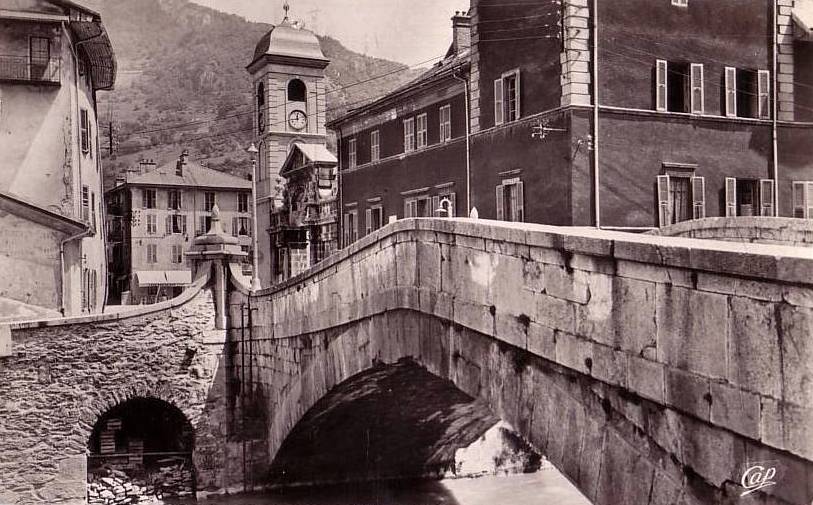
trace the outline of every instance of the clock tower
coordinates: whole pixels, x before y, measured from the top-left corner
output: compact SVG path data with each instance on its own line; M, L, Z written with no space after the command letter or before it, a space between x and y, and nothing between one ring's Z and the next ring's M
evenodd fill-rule
M280 258L271 231L275 212L285 205L285 187L279 173L295 143L317 147L324 149L326 144L325 69L330 62L322 52L319 40L314 33L304 29L298 22L290 22L288 15L289 6L286 0L284 19L277 25L272 27L258 42L252 60L247 69L252 78L253 90L255 143L258 149L256 192L257 206L257 238L259 257L259 278L262 286L267 287L279 280L279 272L287 258Z

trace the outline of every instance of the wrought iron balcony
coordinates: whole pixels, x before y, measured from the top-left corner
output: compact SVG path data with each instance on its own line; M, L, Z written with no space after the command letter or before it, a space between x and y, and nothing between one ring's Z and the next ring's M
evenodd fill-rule
M20 56L0 55L0 81L58 84L60 83L60 72L61 62L60 58L51 58L47 60L40 60L32 59L26 56Z

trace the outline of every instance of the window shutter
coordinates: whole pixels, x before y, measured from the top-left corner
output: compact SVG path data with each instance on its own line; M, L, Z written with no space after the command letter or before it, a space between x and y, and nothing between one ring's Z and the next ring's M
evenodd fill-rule
M177 194L177 200L178 198L177 205L179 210L183 209L183 195L182 191L178 191Z
M166 216L165 223L166 234L168 235L172 233L172 227L171 216Z
M515 215L513 220L517 222L524 222L524 182L518 182L515 184L516 188L516 198Z
M353 241L356 241L358 238L358 215L359 214L355 213L351 215L353 216L352 222L353 220Z
M185 235L187 234L187 216L185 215L181 216L182 233Z
M770 109L771 99L770 95L771 79L770 71L766 70L758 70L758 117L760 118L767 119L771 117L771 111Z
M774 210L775 206L774 201L774 180L770 179L761 179L759 187L760 199L760 216L774 216Z
M369 208L365 210L365 234L368 235L372 232L372 209Z
M342 236L343 245L346 247L349 242L348 238L349 230L349 214L345 213L343 217Z
M451 202L450 212L448 213L448 217L455 217L456 215L456 193L451 193L447 196Z
M805 194L805 205L806 213L805 217L811 219L809 218L813 218L813 182L806 182L805 185L806 189Z
M671 202L670 183L668 175L659 175L657 179L658 205L659 209L659 226L663 227L671 224Z
M735 117L737 114L737 97L736 68L732 67L725 67L725 114L729 117Z
M656 60L656 110L661 111L667 111L667 62L664 60Z
M144 209L148 208L147 207L147 197L146 190L142 189L141 191L142 207Z
M496 188L496 220L505 220L504 211L504 186L499 184Z
M516 114L516 119L521 118L521 89L520 72L521 71L517 70L515 76L516 76L515 87L515 92Z
M693 205L693 219L701 219L706 217L705 186L705 182L704 177L701 177L691 177L691 182Z
M691 95L690 99L691 103L691 112L697 114L704 114L704 78L703 65L692 63L690 69L691 77Z
M234 217L232 219L232 235L234 236L238 236L239 232L239 223L238 218Z
M736 186L736 178L725 178L725 187L726 217L737 216Z
M504 120L503 88L503 82L502 78L494 80L494 117L495 125L503 124Z
M405 200L404 203L404 218L408 218L411 217L409 211L409 203L411 203L407 200Z
M440 206L440 196L436 195L431 198L431 202L432 208L429 216L440 217L444 217L445 212L439 212Z

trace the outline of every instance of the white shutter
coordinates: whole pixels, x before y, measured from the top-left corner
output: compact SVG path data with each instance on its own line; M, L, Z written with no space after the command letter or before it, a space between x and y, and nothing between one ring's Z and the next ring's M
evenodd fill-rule
M352 239L354 242L359 239L358 238L358 216L357 212L351 213L352 217L353 216L352 222L353 220Z
M349 222L350 214L346 212L343 217L343 230L342 228L343 244L346 248L349 244L349 235L350 227Z
M658 175L657 180L658 206L659 210L659 226L663 227L671 224L671 210L672 206L671 197L669 175Z
M524 211L524 182L518 182L515 184L516 196L516 203L514 211L513 221L518 222L524 222L525 218Z
M165 225L166 230L165 230L167 235L172 234L172 217L170 216L166 216Z
M410 215L410 202L409 200L405 200L404 203L404 218L408 218L413 216Z
M798 218L805 218L805 182L794 181L792 184L793 189L792 194L793 213L793 217Z
M770 71L766 70L758 70L758 118L767 119L771 117L771 112L770 108L771 102L770 93L771 81Z
M455 217L456 215L456 193L451 193L447 196L451 202L451 204L450 209L448 213L448 217Z
M187 235L187 217L188 216L185 215L181 216L181 221L182 233L185 235Z
M735 117L737 114L737 99L736 68L732 67L725 67L725 114L729 117Z
M705 182L704 177L695 176L697 177L691 177L691 184L693 204L693 219L701 219L706 217L705 186Z
M503 124L504 120L504 113L503 90L503 82L502 78L494 80L494 119L495 125Z
M239 234L239 222L237 217L233 217L232 220L232 235L234 236L238 236Z
M520 72L518 69L515 74L515 93L516 115L516 119L519 119L521 116L521 89Z
M761 179L759 184L760 198L760 216L775 216L774 187L774 180L770 179Z
M141 195L142 203L142 208L145 209L147 208L147 192L144 188L140 191Z
M372 209L368 208L365 211L365 227L366 225L365 231L366 229L365 234L368 235L372 232Z
M439 211L440 207L440 196L436 195L432 197L431 202L432 208L430 214L431 216L440 217L444 217L445 213Z
M496 220L505 220L504 211L504 186L499 184L496 188Z
M806 182L805 187L806 187L805 196L805 205L806 213L805 217L809 219L813 217L813 182Z
M667 62L664 60L656 60L656 110L661 111L667 111Z
M690 68L691 92L690 103L691 101L691 112L695 114L704 114L704 78L703 65L693 63Z
M725 187L726 217L736 216L737 214L736 183L736 178L725 178Z

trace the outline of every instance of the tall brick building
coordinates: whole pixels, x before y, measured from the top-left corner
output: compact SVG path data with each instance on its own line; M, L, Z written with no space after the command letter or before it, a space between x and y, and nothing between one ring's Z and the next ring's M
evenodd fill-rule
M415 216L411 200L419 200L417 215L429 215L440 207L419 203L442 192L446 183L455 188L458 216L475 206L480 217L564 225L597 225L627 229L646 229L698 217L736 215L813 217L813 128L813 55L810 34L813 12L806 0L573 0L516 3L510 0L472 0L469 13L471 49L447 58L412 84L330 123L340 139L341 199L348 242L370 229L362 216L371 215L374 228L379 195L387 216ZM452 142L440 140L446 118L440 108L451 104ZM466 117L458 107L469 101L469 156L464 147ZM456 29L465 25L460 16L454 16ZM459 195L471 193L470 203Z
M106 269L102 209L102 177L98 146L97 107L96 92L113 88L116 75L116 59L100 15L77 2L64 0L17 0L0 2L0 175L0 318L70 315L100 312L104 306Z

